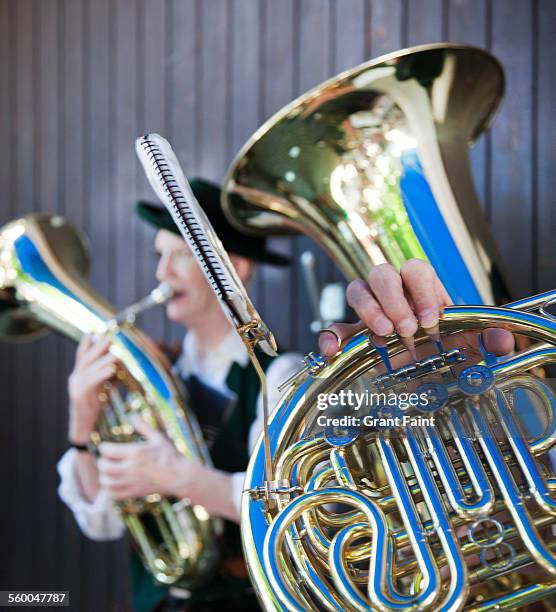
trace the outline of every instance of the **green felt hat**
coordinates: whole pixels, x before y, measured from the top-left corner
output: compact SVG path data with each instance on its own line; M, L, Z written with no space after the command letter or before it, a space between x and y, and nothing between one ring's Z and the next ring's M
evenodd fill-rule
M192 191L204 211L227 252L243 256L260 263L265 263L278 266L284 266L290 264L290 259L280 254L268 250L265 237L247 235L242 233L229 223L221 208L220 201L221 189L216 185L201 178L194 178L189 181ZM139 216L150 224L158 228L167 230L181 235L170 214L164 206L142 201L136 203L136 210Z

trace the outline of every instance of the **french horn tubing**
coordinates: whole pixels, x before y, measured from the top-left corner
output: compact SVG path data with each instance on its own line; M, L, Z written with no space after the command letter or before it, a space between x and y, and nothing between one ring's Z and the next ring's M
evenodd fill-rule
M486 305L506 301L509 293L500 259L483 217L471 177L468 148L490 124L503 92L503 72L497 60L485 51L463 45L435 44L396 52L349 70L304 94L266 122L243 147L227 173L222 203L231 220L245 231L277 235L304 232L320 244L349 279L365 277L374 264L389 262L397 267L414 256L431 262L456 305L445 309L440 324L441 339L418 332L415 361L395 334L380 346L365 330L348 339L332 359L309 353L300 372L285 383L286 394L268 423L268 444L273 470L266 470L263 439L258 442L247 471L242 504L242 537L249 573L263 607L268 610L512 610L556 594L556 541L551 530L556 521L556 484L548 454L556 441L555 395L549 380L537 377L535 369L554 362L556 354L556 320L550 310L556 290L501 307ZM484 349L481 333L491 327L504 328L527 341L511 356L496 358ZM372 398L359 410L338 400L342 397Z

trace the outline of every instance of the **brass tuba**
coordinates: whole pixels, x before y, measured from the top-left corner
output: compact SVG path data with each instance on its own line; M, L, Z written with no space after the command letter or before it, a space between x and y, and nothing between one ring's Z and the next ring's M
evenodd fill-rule
M110 352L118 358L120 364L116 382L107 385L103 393L107 408L98 425L94 443L104 440L125 441L136 439L129 415L139 414L152 426L164 432L180 453L190 460L211 464L197 421L184 400L186 396L150 340L129 323L137 312L137 306L118 313L94 292L85 280L88 269L88 252L83 236L62 217L34 214L13 221L0 229L0 338L7 339L33 337L42 333L47 325L77 341L85 333L103 335L108 334L111 340ZM191 505L187 500L174 500L153 494L142 499L128 500L119 505L123 520L134 540L145 567L160 584L190 587L200 583L211 574L217 559L215 532L218 522L211 518L203 507ZM163 301L164 295L155 291L146 302L154 303Z
M532 369L556 361L556 319L549 311L555 291L500 307L479 305L447 307L440 326L440 340L420 332L416 338L417 360L413 360L396 335L380 346L364 330L346 342L333 359L309 353L303 369L286 383L286 397L274 412L268 428L273 478L267 477L262 439L253 454L247 471L242 509L242 541L251 578L265 609L484 610L514 609L556 594L556 542L551 529L556 522L556 480L550 472L548 452L556 442L556 397L549 381L537 377ZM223 205L232 220L245 231L279 234L304 231L326 250L348 279L366 276L372 266L387 261L397 266L413 256L430 260L456 304L499 304L508 294L499 256L487 229L471 179L468 148L487 127L503 94L503 73L497 60L482 50L462 45L434 44L393 53L347 71L303 95L265 123L243 147L226 176ZM491 326L504 328L527 339L527 348L499 361L485 351L478 334ZM338 402L342 391L356 393L366 401L360 412ZM411 392L417 395L416 403L407 403Z
M501 66L491 54L473 47L443 44L434 44L390 54L347 71L302 95L263 124L240 150L225 176L222 203L230 221L246 232L279 235L303 232L320 244L348 279L365 278L371 267L388 261L396 266L413 257L430 260L455 303L495 303L508 296L498 252L488 231L473 184L468 153L469 147L488 126L503 94L504 78Z

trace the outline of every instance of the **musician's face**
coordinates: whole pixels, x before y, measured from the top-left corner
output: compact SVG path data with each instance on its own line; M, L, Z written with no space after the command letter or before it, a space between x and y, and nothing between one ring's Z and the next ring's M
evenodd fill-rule
M189 247L181 237L167 230L158 230L155 240L155 249L159 256L159 260L155 275L159 281L168 283L174 291L174 297L167 303L166 313L169 318L187 327L195 326L200 317L209 317L219 305Z
M162 229L158 231L155 240L155 249L159 255L159 260L156 272L156 276L159 281L168 283L174 291L174 297L167 303L166 313L169 318L189 328L195 327L201 321L205 323L215 317L222 317L222 311L216 297L205 278L187 243L177 234ZM230 253L230 258L241 281L247 286L254 272L254 263L247 258Z

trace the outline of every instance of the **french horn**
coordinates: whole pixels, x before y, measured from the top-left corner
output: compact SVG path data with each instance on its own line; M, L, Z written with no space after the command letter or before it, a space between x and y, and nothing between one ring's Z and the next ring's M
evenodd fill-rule
M273 460L273 481L266 478L262 440L254 451L246 476L242 509L242 537L250 575L265 609L488 610L515 609L556 593L556 541L550 529L556 522L556 480L547 469L546 455L556 442L556 399L549 381L537 378L530 370L556 361L556 320L537 308L556 298L554 291L504 308L484 306L455 306L446 308L440 325L442 340L435 343L423 332L416 337L417 361L410 359L398 338L392 336L384 347L377 346L364 331L349 340L338 355L328 360L310 353L304 370L292 382L269 424L270 449ZM499 361L486 354L474 358L468 342L457 344L463 333L476 335L490 327L503 328L532 340L532 347ZM343 389L368 396L369 389L377 399L359 412L347 405L342 412L325 403ZM417 398L413 407L405 400L411 388ZM418 402L424 392L428 401Z
M549 380L538 377L536 369L554 362L556 354L556 320L550 310L556 291L499 307L487 305L505 301L509 293L500 259L483 217L471 177L468 148L490 123L503 92L503 71L495 58L482 50L462 45L436 44L396 52L354 68L309 91L266 122L243 147L226 174L223 206L232 221L245 231L275 234L306 233L321 245L349 279L366 277L373 265L389 262L396 266L415 256L431 262L456 305L445 309L437 338L418 332L415 360L395 334L380 345L365 329L347 341L331 359L310 352L301 371L284 384L287 393L267 424L267 444L260 438L247 470L242 507L242 539L250 576L265 610L511 610L553 596L556 591L556 541L551 532L556 520L556 484L547 455L556 442L555 396ZM481 333L492 327L503 328L526 340L521 351L498 359L485 350ZM337 402L341 392L376 398L360 411ZM410 405L405 397L414 392L419 399Z
M101 395L107 406L94 435L94 445L104 440L125 442L136 438L130 416L138 413L152 426L163 431L179 452L190 460L210 465L210 457L194 414L188 406L185 391L177 382L159 352L149 339L131 324L140 310L164 301L170 295L162 288L155 289L148 298L118 313L91 288L86 280L89 264L87 247L83 236L62 217L34 214L10 222L0 229L0 338L7 339L32 338L52 327L77 342L85 334L108 336L111 342L109 350L119 361L117 380L107 385ZM158 495L150 495L140 499L127 500L118 504L125 524L147 569L160 584L190 588L205 581L211 574L217 561L216 533L219 522L210 517L203 507Z

